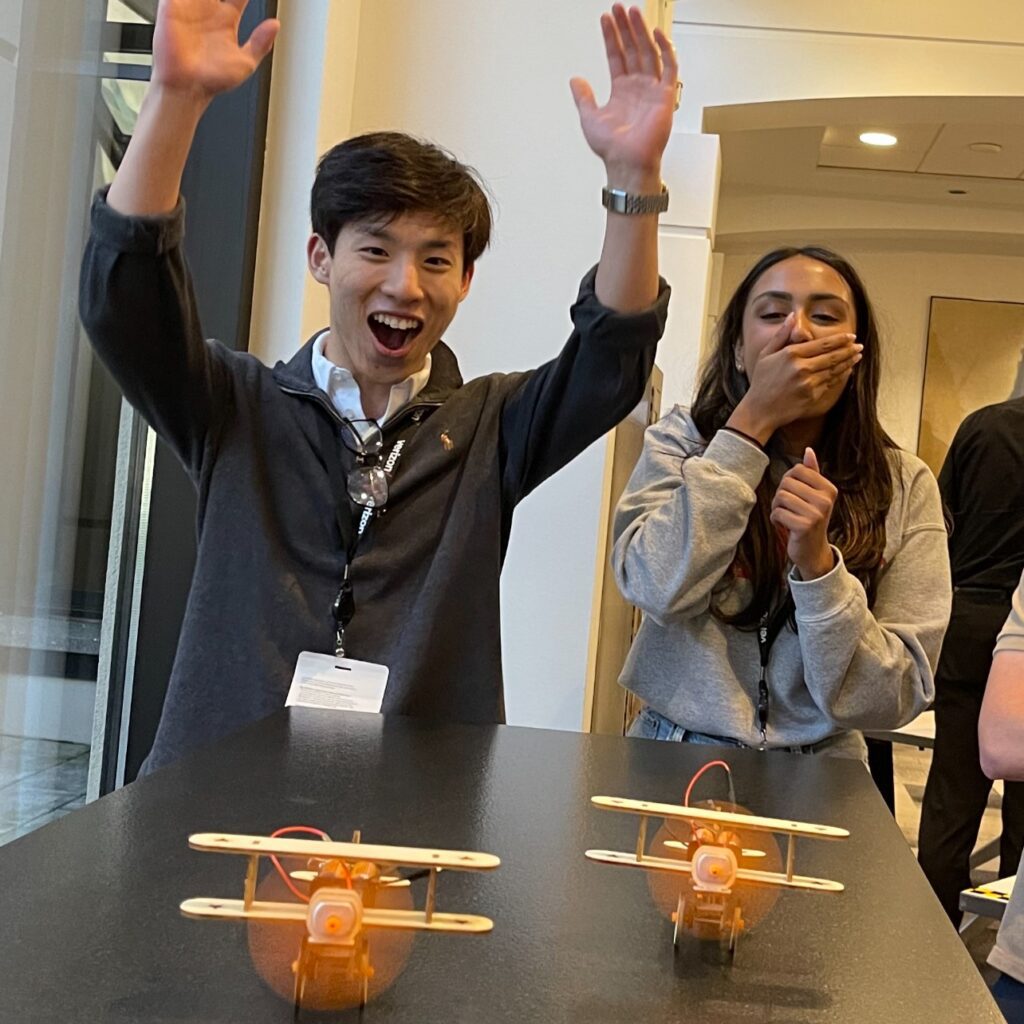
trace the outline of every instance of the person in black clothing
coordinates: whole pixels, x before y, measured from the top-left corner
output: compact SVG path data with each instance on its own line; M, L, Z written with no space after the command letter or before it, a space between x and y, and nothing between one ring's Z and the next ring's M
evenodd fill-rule
M463 383L455 356L440 340L471 285L475 261L486 247L490 218L486 199L470 170L436 147L390 131L341 142L321 160L313 190L308 269L330 292L330 322L291 359L270 369L252 357L204 340L182 249L184 214L179 185L197 123L214 96L244 82L270 50L280 25L269 18L240 46L237 29L246 0L161 0L155 24L153 76L131 141L110 191L97 195L81 279L80 315L94 347L130 400L179 455L199 492L197 562L157 738L142 771L151 771L283 706L300 656L368 662L388 668L382 711L488 723L504 721L500 639L499 578L517 502L623 418L641 399L667 315L668 287L658 276L656 215L668 205L659 170L679 92L673 45L661 31L649 32L638 9L616 5L601 21L612 86L608 103L599 107L584 79L570 82L584 136L607 170L605 241L599 263L585 278L571 313L574 330L560 355L532 372L489 375Z
M981 768L978 733L979 716L997 637L1010 611L1012 597L1024 566L1024 397L982 408L968 416L958 429L939 475L940 490L951 520L950 553L954 589L951 619L936 672L936 736L933 757L924 795L919 838L919 862L952 922L959 922L959 892L971 884L969 862L992 784ZM1016 874L1024 842L1024 782L1006 782L1003 794L999 876Z

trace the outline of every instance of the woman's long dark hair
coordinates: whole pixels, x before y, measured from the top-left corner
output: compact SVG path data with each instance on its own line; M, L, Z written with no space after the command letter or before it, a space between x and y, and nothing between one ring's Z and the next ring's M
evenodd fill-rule
M800 255L828 265L844 279L851 291L855 308L857 340L863 345L863 356L836 405L827 414L821 440L816 450L821 471L839 490L829 527L829 539L842 553L847 569L862 582L872 605L885 544L885 520L893 495L893 475L887 450L897 447L877 421L877 395L880 373L879 337L876 321L863 284L853 267L836 253L818 246L780 248L766 254L750 269L730 300L718 323L715 349L703 369L691 415L702 437L709 441L726 422L750 386L746 374L735 365L742 338L743 318L753 285L772 265ZM754 593L748 605L730 616L721 611L721 598L733 582L732 574L724 580L712 604L713 613L723 621L746 629L757 625L762 615L777 604L785 585L786 553L770 520L773 486L767 472L756 489L756 504L737 548L733 569L750 579Z

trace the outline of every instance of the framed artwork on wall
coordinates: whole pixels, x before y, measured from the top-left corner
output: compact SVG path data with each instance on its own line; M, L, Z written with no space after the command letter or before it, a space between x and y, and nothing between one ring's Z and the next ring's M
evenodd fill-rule
M963 419L976 409L1024 394L1024 304L1007 302L940 297L931 298L918 447L918 453L937 476L956 431Z

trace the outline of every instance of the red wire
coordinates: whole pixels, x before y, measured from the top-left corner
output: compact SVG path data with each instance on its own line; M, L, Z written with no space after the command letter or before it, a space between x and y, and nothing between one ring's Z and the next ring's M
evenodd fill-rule
M325 841L330 841L329 835L321 830L305 826L287 826L278 829L271 834L271 838L276 838L285 835L299 832L318 836ZM297 898L304 902L309 902L309 897L298 890L276 856L271 856L271 861L287 887ZM344 861L340 861L346 877L347 888L352 888L351 873Z
M692 790L695 784L702 775L709 769L716 766L722 767L727 773L731 775L731 771L727 763L721 760L714 760L705 764L695 773L686 789L683 799L683 806L689 806L689 801Z

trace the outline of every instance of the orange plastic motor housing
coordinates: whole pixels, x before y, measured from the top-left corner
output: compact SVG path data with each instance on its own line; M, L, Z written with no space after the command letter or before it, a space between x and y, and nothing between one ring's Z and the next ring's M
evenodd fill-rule
M363 902L358 892L345 888L324 887L317 890L310 898L307 915L307 924L310 942L340 946L352 946L362 930L363 912Z
M692 864L692 874L694 891L717 892L729 892L735 886L738 865L736 855L728 846L706 845L698 848L693 857Z

